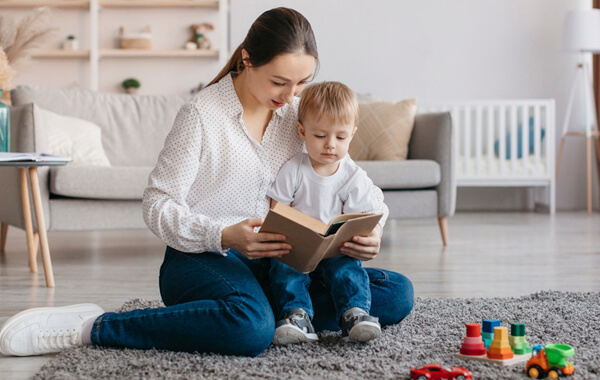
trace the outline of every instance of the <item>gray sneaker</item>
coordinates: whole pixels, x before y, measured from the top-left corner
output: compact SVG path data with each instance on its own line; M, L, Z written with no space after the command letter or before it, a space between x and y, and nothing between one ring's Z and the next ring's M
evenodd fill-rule
M297 308L298 309L293 309L286 314L283 319L277 322L274 337L272 342L276 345L286 345L307 342L313 342L318 340L318 337L308 315L303 309Z
M344 313L341 319L342 335L343 339L347 341L360 342L367 342L379 338L381 335L381 327L378 318L369 315L363 310L359 308L352 308Z

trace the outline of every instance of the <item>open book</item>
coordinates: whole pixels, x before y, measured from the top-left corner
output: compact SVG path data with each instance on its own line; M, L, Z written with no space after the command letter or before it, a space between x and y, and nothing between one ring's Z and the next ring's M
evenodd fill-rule
M8 153L4 152L0 152L0 162L70 162L72 158L61 156L45 153L35 153L13 152Z
M339 249L344 242L351 241L354 236L359 235L366 236L371 233L383 214L364 213L342 214L332 219L328 225L284 204L277 202L267 215L259 231L264 232L278 233L286 236L286 242L292 245L290 252L280 258L275 259L288 265L300 272L305 273L312 272L322 259L336 256L340 254Z

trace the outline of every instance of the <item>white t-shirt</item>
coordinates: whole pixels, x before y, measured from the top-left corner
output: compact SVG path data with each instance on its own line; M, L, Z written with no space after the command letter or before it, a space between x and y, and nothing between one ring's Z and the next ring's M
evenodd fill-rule
M332 218L341 214L367 212L377 212L378 201L372 191L374 185L364 170L357 166L348 155L341 159L338 170L332 175L327 177L321 176L314 171L307 153L303 152L294 157L284 164L267 193L268 196L281 203L289 204L294 208L327 224Z

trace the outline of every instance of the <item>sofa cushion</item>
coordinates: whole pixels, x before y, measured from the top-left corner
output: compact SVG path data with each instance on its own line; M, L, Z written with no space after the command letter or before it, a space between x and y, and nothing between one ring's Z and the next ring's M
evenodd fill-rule
M15 106L33 103L44 109L63 115L71 116L90 121L102 128L102 145L111 164L115 166L151 166L155 165L158 155L171 128L179 110L190 98L189 96L157 95L137 95L104 93L76 88L57 89L34 86L19 86L11 92L12 101Z
M439 164L432 160L406 160L404 161L358 161L355 163L365 170L375 185L384 190L401 189L421 189L435 187L441 182L441 173Z
M85 120L69 116L60 115L43 109L34 105L35 112L39 113L40 121L39 127L44 135L47 147L43 152L69 157L73 160L70 165L110 166L110 162L105 153L102 144L101 128L95 124Z
M359 119L358 128L350 145L349 153L353 160L379 160L384 161L403 160L407 158L409 142L413 128L416 111L416 99L411 99L398 102L372 102L359 104Z
M106 167L84 166L72 166L68 165L63 167L52 167L50 173L50 194L68 197L94 199L128 200L141 200L143 195L144 190L147 185L149 175L153 168L151 167Z

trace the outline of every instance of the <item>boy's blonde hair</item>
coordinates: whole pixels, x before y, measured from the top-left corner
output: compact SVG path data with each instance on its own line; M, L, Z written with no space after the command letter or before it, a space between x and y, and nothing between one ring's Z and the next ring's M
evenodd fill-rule
M299 105L298 120L302 123L308 118L312 118L317 122L322 118L326 118L329 122L357 125L359 109L356 94L347 86L339 82L322 82L309 85L302 92Z

